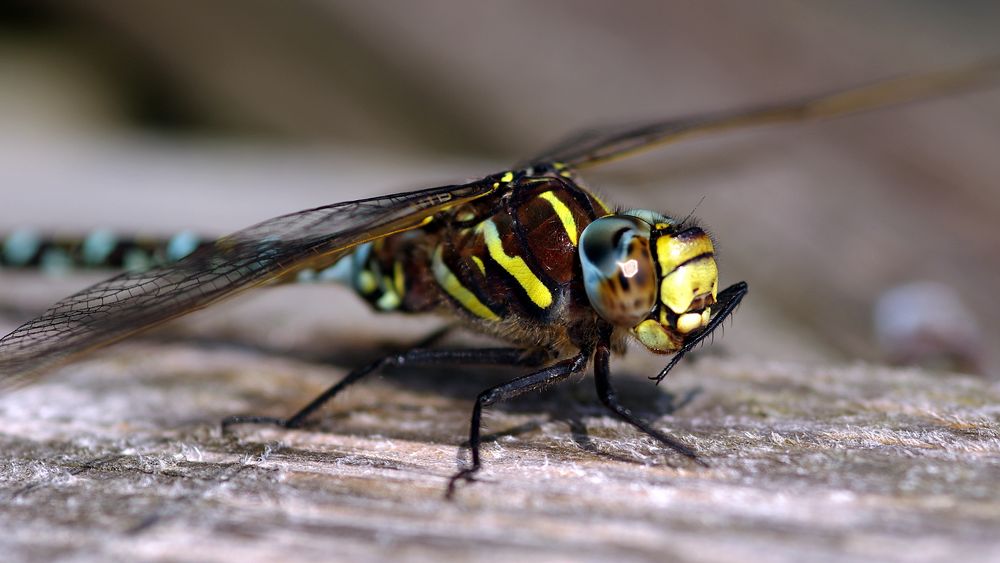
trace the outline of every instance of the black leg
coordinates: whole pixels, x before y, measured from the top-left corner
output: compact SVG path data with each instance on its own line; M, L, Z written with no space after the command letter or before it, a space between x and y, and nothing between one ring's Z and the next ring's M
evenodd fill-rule
M656 376L648 378L654 380L659 384L667 375L670 370L690 351L718 329L724 320L731 316L748 291L748 286L746 282L739 282L727 288L718 294L718 303L720 307L707 326L699 332L690 340L685 343L674 355L665 368Z
M473 481L473 475L481 468L480 448L481 444L481 415L484 407L513 398L526 392L540 390L583 370L586 366L591 352L586 350L575 357L562 361L538 371L484 391L478 396L472 414L470 426L469 446L471 453L471 465L455 474L449 482L446 497L451 498L454 493L458 480Z
M271 424L287 428L295 428L301 426L307 417L346 388L371 373L391 366L414 365L452 365L456 364L503 365L537 365L544 360L544 354L517 348L497 348L495 349L476 349L440 350L414 349L407 352L386 357L351 372L341 380L322 393L292 416L288 418L281 418L265 416L248 416L240 415L228 417L221 422L224 433L230 425L245 423Z
M610 327L603 331L596 349L594 359L594 371L597 393L601 402L619 418L651 436L669 448L707 467L707 465L698 458L694 450L689 446L653 428L647 423L636 417L625 407L618 402L617 394L610 380Z

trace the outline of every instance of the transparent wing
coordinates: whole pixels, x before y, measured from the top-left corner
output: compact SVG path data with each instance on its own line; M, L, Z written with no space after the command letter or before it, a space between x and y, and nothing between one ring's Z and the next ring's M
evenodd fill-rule
M576 134L555 145L527 163L533 165L555 162L561 163L571 168L579 168L621 158L640 151L694 136L753 126L829 118L981 87L1000 81L1000 58L981 63L929 74L887 80L830 94L808 97L777 104L728 112L672 119L635 126L626 126L587 130Z
M330 263L362 243L426 224L437 212L484 196L496 190L491 182L480 181L462 185L448 186L336 204L276 217L223 238L178 262L141 272L124 273L86 289L59 302L39 317L24 324L0 340L0 388L18 384L29 376L91 349L106 345L132 334L196 310L242 291L268 282L313 263Z

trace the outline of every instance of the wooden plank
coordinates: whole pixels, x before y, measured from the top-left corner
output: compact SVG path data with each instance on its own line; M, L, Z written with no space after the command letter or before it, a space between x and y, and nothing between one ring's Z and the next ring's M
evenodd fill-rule
M944 555L974 562L1000 556L996 527L1000 512L1000 430L997 388L973 378L858 365L838 368L706 358L681 371L661 389L637 377L656 368L651 358L619 362L621 394L636 412L695 445L711 467L701 468L662 451L653 442L607 417L593 396L589 379L490 410L482 480L461 488L452 503L443 498L447 477L455 472L473 395L510 374L449 371L396 372L364 383L323 412L314 425L297 432L245 426L223 437L216 422L231 413L288 414L345 370L245 349L149 341L121 347L0 399L0 543L10 559L140 559L164 561L383 560L668 560L930 560Z

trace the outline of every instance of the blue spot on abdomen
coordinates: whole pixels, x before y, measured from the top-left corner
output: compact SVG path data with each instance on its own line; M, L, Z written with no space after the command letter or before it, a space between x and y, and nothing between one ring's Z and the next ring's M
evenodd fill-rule
M167 261L172 262L179 261L195 251L198 247L201 241L199 237L191 231L182 231L170 239L166 248L166 257Z
M84 240L81 249L81 259L84 264L90 266L100 266L105 264L117 245L118 241L116 236L112 231L105 229L92 231Z
M4 242L3 249L3 261L8 264L15 266L20 266L28 264L36 255L42 243L41 237L33 231L26 229L13 232Z

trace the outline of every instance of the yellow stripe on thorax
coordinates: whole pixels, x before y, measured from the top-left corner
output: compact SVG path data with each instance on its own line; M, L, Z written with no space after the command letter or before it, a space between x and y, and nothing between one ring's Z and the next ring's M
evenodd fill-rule
M501 318L485 305L469 290L461 282L443 261L443 248L438 245L432 258L432 271L437 282L447 293L467 310L478 317L497 322Z
M598 216L603 216L612 213L612 207L608 206L598 195L592 192L588 192L591 199L596 202L600 209L596 211L598 211Z
M537 196L550 204L560 220L572 244L575 246L577 245L577 228L575 220L571 211L552 191L548 191Z
M500 236L495 223L491 220L485 220L476 227L477 232L482 232L490 257L513 277L525 290L532 301L539 307L544 309L551 305L553 300L551 292L534 273L520 256L509 256L505 254Z
M471 257L474 262L482 275L486 275L485 269L485 265L481 259L477 256L473 255Z
M376 306L379 310L386 311L391 311L397 309L402 303L400 295L396 294L395 292L390 290L383 293L376 302Z

